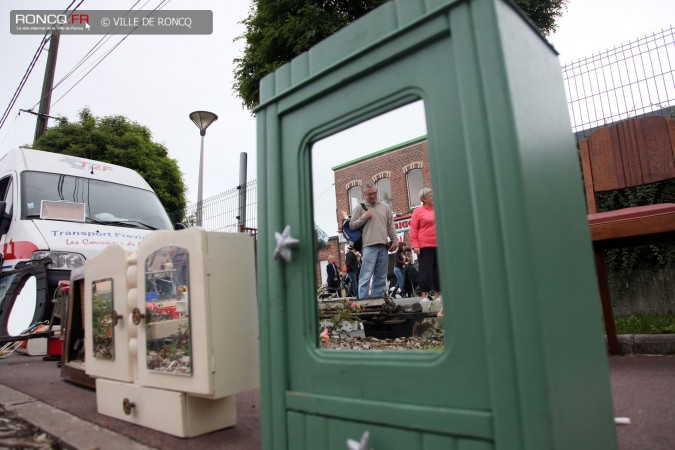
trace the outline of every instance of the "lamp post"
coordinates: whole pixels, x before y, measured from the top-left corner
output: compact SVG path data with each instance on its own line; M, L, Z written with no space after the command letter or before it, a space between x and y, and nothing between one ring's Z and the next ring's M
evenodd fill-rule
M219 117L215 114L207 111L194 111L189 116L190 118L200 130L201 141L200 156L199 169L198 192L196 218L198 226L202 226L202 209L203 177L203 165L204 143L204 138L207 128Z

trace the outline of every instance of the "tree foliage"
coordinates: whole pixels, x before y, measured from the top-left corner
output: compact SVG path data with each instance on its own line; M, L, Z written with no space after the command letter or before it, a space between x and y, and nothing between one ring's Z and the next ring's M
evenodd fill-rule
M237 39L245 39L246 43L242 57L235 59L234 82L233 87L245 107L252 111L259 103L259 82L265 76L345 26L386 1L387 0L253 0L250 14L243 22L247 30ZM568 0L516 0L516 2L545 36L556 30L555 18L561 15Z
M168 156L168 151L163 145L152 141L149 129L120 115L95 118L87 107L79 112L79 122L73 123L61 117L57 126L49 127L34 145L36 149L101 161L126 167L138 172L154 190L165 209L169 212L184 211L186 203L184 182L176 161ZM175 220L181 220L183 217L171 217Z
M548 36L557 29L556 18L561 16L569 0L514 0L529 18L539 29L543 36Z

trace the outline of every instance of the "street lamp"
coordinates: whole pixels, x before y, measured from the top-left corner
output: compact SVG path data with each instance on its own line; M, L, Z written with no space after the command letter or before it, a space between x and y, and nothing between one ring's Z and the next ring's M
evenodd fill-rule
M203 177L203 165L204 143L204 138L207 128L219 117L215 114L207 111L194 111L189 116L190 118L200 130L201 141L200 156L199 169L198 192L197 207L196 218L198 226L202 226L202 209Z

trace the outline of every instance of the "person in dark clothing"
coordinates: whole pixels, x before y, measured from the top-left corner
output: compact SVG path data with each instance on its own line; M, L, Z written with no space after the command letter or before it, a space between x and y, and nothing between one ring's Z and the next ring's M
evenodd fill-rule
M418 288L418 274L417 270L415 266L412 262L412 252L410 249L406 249L406 254L409 263L406 265L405 272L404 289L402 295L405 297L411 297L415 296Z
M327 274L327 289L329 293L338 293L340 284L339 272L336 259L333 255L329 255L328 260L328 264L326 268Z
M405 243L399 241L397 250L395 254L395 258L394 271L396 278L397 282L393 290L391 297L395 298L397 294L402 295L404 288L405 273L405 269L407 264L407 258L405 254Z
M358 298L358 287L359 281L358 277L360 269L358 257L354 248L350 246L346 255L347 276L349 280L349 288L347 294L348 297L354 297Z

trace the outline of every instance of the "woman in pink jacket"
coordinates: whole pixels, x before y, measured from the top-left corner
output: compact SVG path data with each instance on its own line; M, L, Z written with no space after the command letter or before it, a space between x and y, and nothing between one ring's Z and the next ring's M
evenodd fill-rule
M428 293L434 292L434 298L440 297L440 290L439 275L437 257L437 245L435 221L435 215L433 207L433 194L431 188L425 188L421 190L419 195L422 205L413 212L410 223L410 240L412 249L419 257L419 283L423 298Z

